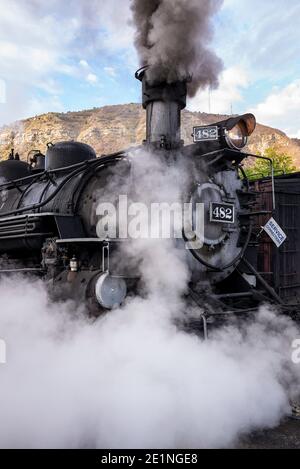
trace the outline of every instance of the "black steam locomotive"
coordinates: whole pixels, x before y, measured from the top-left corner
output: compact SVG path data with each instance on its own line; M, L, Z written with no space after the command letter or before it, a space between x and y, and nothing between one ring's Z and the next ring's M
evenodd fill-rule
M183 82L168 83L148 83L146 70L142 69L135 75L143 83L143 105L147 113L147 134L144 145L152 151L173 157L173 165L180 157L190 162L193 173L193 181L187 196L193 204L203 203L205 215L205 232L202 245L186 250L192 274L189 293L190 300L202 307L208 315L221 315L230 311L236 314L254 310L262 301L274 302L289 313L298 311L300 279L297 285L298 267L288 275L286 266L288 249L272 247L267 236L262 233L261 226L273 216L283 224L282 206L278 206L280 213L276 211L276 198L281 197L282 189L276 193L276 184L284 185L285 178L266 179L255 185L247 181L242 162L251 155L241 152L256 127L255 117L250 114L232 118L209 126L194 128L194 144L184 146L180 136L181 112L186 104L187 84ZM0 274L23 273L41 276L48 284L55 298L85 299L91 312L96 315L122 304L128 294L138 288L138 280L129 268L120 271L118 261L119 243L117 239L99 238L96 231L95 206L112 175L118 174L123 183L131 179L131 163L127 151L98 157L89 145L71 141L48 145L46 156L39 152L34 152L29 162L25 163L12 153L9 159L0 163ZM285 246L292 240L298 250L298 228L299 216L289 219L290 226L283 225L289 236ZM300 197L298 175L285 184L294 197ZM191 242L194 234L190 232L184 241ZM294 205L299 210L298 199ZM288 276L281 277L280 270Z

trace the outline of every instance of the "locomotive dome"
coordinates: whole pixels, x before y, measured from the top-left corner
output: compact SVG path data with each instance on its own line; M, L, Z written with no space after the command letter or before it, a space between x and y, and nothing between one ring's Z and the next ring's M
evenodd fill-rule
M47 145L47 149L45 167L46 170L52 170L73 165L94 159L96 159L97 155L92 147L84 143L73 141L65 141L54 144L50 143Z
M0 162L0 182L8 182L14 180L20 179L30 175L30 166L26 163L22 161L16 160L10 159L12 160L7 160Z

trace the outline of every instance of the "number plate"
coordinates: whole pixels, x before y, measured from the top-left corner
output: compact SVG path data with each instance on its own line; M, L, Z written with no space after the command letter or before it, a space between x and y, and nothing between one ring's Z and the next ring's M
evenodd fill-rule
M217 141L219 138L218 126L207 126L205 127L194 127L193 132L194 143L200 142L207 141Z
M210 222L235 224L235 206L231 204L217 203L211 203L210 206Z

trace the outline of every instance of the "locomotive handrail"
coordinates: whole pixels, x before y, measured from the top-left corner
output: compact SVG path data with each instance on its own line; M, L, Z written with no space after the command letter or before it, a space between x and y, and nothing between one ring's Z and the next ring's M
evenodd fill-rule
M65 185L70 180L82 171L77 169L70 174L66 177L52 194L44 201L39 203L9 211L10 212L1 213L0 215L0 219L5 216L14 215L21 213L23 213L29 210L35 210L41 208L49 203L61 190Z
M270 163L271 172L272 190L272 199L273 207L273 211L274 213L276 209L276 205L275 186L274 167L274 164L272 159L267 157L253 154L247 152L247 156L250 157L267 161Z
M66 184L68 182L74 177L81 173L85 169L91 169L88 167L92 165L86 165L85 161L85 168L80 167L76 169L66 176L56 189L47 199L42 202L13 210L8 212L0 213L0 219L5 216L14 215L26 212L32 210L36 210L41 208L45 206L55 198L56 196ZM97 165L104 165L113 162L117 160L117 156L126 155L122 152L111 155L97 159ZM95 162L95 160L92 161ZM1 190L1 185L0 188Z
M253 231L254 225L253 221L250 222L247 238L241 252L230 264L220 267L216 267L212 265L207 262L197 253L195 249L190 249L191 252L194 258L207 268L215 272L222 272L229 269L242 260L245 254L247 248L250 242ZM183 238L186 242L188 241L183 230Z
M15 186L19 183L25 183L24 184L28 181L32 179L38 179L44 176L48 176L51 174L59 173L73 169L87 167L87 166L96 164L97 165L102 163L105 159L109 158L113 158L122 155L126 156L126 154L130 149L122 151L106 155L101 155L99 158L78 163L60 168L47 170L21 178L5 182L0 184L0 191L4 187L10 186Z
M42 212L44 213L35 213L21 214L16 216L4 218L0 218L0 225L1 227L1 223L7 221L20 220L27 217L28 218L36 218L53 216L58 217L71 217L74 215L65 213L45 212Z
M22 194L18 202L17 208L19 208L25 196L25 195L29 190L37 181L33 179L26 187L22 192Z
M0 274L18 273L32 273L36 272L43 273L45 272L45 269L39 268L22 268L18 269L0 269Z
M208 161L208 165L211 166L218 162L219 158L223 156L224 150L223 148L207 153L201 156L207 158L208 157L216 155L218 155L217 157L210 161Z
M252 273L258 280L263 286L268 293L275 299L278 304L282 305L284 304L282 299L278 296L274 289L263 279L262 275L258 272L257 271L249 261L243 257L242 261L245 265Z
M242 175L244 178L246 182L247 186L247 190L250 191L250 182L242 165L240 165L242 164L238 165L238 169L241 171Z

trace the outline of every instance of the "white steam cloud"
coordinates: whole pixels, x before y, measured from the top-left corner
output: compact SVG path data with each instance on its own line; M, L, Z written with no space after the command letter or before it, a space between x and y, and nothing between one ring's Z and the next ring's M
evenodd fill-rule
M276 426L289 411L289 398L299 390L299 369L291 360L292 342L300 334L292 321L277 315L266 307L262 308L257 317L243 326L231 325L212 333L207 343L197 336L178 330L173 320L188 312L183 299L189 276L182 250L177 250L170 242L138 240L126 252L140 258L139 270L145 286L141 297L129 298L124 306L95 321L86 318L83 306L78 308L72 302L61 304L51 304L42 282L19 278L8 278L0 280L0 336L7 343L7 365L0 365L0 448L204 448L228 447L236 445L242 435L256 429ZM141 184L136 190L144 195L143 201L152 199L161 190L165 200L177 198L180 192L171 166L163 170L158 162L143 164L143 156L136 155L135 170L139 173ZM150 186L149 171L152 175Z
M227 447L235 444L241 434L255 429L275 426L289 410L288 389L294 380L290 356L290 342L296 333L292 324L266 309L261 310L257 320L240 330L230 327L215 334L207 343L194 336L179 331L169 321L169 305L155 297L132 300L123 308L94 323L75 315L71 304L50 305L42 283L14 279L2 281L0 285L1 311L0 330L7 343L7 364L0 367L1 384L0 391L0 447L5 448L136 448L176 448Z

